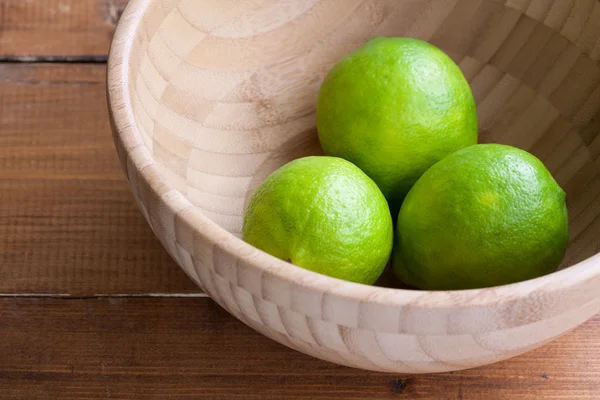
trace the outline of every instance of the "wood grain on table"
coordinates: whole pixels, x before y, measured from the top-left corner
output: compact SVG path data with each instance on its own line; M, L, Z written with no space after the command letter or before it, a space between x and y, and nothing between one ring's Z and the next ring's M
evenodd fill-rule
M0 0L0 399L288 399L548 399L600 399L600 316L548 346L517 358L480 369L436 375L399 376L355 370L326 363L288 349L256 333L232 317L203 295L173 262L155 238L134 203L115 156L107 115L105 95L105 61L111 36L125 0Z

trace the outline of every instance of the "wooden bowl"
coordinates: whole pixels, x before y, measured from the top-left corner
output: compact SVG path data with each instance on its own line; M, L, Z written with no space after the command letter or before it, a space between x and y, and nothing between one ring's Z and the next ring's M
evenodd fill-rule
M280 343L310 355L344 365L373 370L412 373L448 371L474 367L509 358L546 343L582 323L600 310L600 257L595 254L600 246L600 137L600 1L549 0L221 0L132 0L122 17L113 42L108 69L108 94L117 150L131 188L144 216L173 258L202 289L238 319ZM530 151L542 159L568 194L571 240L562 270L544 277L506 286L476 290L428 292L358 285L323 276L283 262L240 240L243 212L251 193L269 173L294 158L321 152L315 130L315 100L322 78L335 62L375 35L420 37L442 48L459 64L472 87L478 106L481 141L512 144Z

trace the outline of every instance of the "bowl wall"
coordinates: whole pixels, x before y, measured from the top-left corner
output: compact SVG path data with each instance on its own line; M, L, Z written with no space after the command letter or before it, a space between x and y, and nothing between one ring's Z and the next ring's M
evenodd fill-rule
M112 47L109 69L109 98L118 152L138 203L157 236L180 265L213 299L247 324L286 345L324 359L361 368L400 372L433 372L467 368L501 360L539 346L586 320L600 309L597 251L600 246L600 178L597 171L600 145L600 1L399 0L262 0L258 1L132 0L122 19ZM274 259L239 241L244 209L255 188L276 168L297 157L321 153L315 127L315 102L320 83L333 64L373 36L414 36L439 46L457 62L470 83L478 105L480 141L512 144L538 155L567 193L571 239L562 268L580 264L547 277L501 288L459 292L420 292L364 287L313 274Z

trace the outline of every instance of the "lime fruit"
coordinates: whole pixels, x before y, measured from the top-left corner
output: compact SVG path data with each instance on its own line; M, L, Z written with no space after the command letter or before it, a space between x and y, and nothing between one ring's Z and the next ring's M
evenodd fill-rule
M407 196L399 212L393 259L393 270L403 282L420 289L437 290L449 290L488 287L512 283L545 275L555 270L561 262L568 243L568 220L564 192L539 159L527 152L510 146L494 144L472 146L455 152L430 168L416 183Z
M354 163L376 182L389 202L393 214L397 212L405 195L420 176L435 163L454 151L477 143L477 127L476 106L469 86L459 68L447 54L427 42L409 38L392 38L378 37L371 40L336 64L327 75L319 91L317 107L317 124L320 141L326 155L341 157Z
M270 175L253 194L244 217L243 240L274 256L309 270L337 278L360 283L371 284L380 276L390 256L393 244L393 229L391 216L386 200L375 183L355 165L343 159L332 157L305 157L288 163Z

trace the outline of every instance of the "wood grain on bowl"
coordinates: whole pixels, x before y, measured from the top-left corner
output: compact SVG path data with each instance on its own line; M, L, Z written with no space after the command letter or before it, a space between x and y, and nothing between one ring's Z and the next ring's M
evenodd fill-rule
M290 347L333 362L373 370L397 372L437 372L469 368L505 359L538 347L582 323L600 310L600 266L598 225L600 220L598 157L600 109L600 33L597 29L600 3L552 1L350 1L319 0L292 3L276 1L218 3L189 1L132 0L117 29L109 62L109 100L118 154L140 208L159 239L188 275L219 304L254 329ZM475 93L483 141L497 141L527 149L540 156L567 192L572 236L563 271L537 279L503 287L459 292L421 292L361 286L314 274L276 259L239 240L245 201L260 179L290 158L317 153L314 126L315 97L323 76L336 61L374 35L412 36L431 41L447 52L461 66Z

